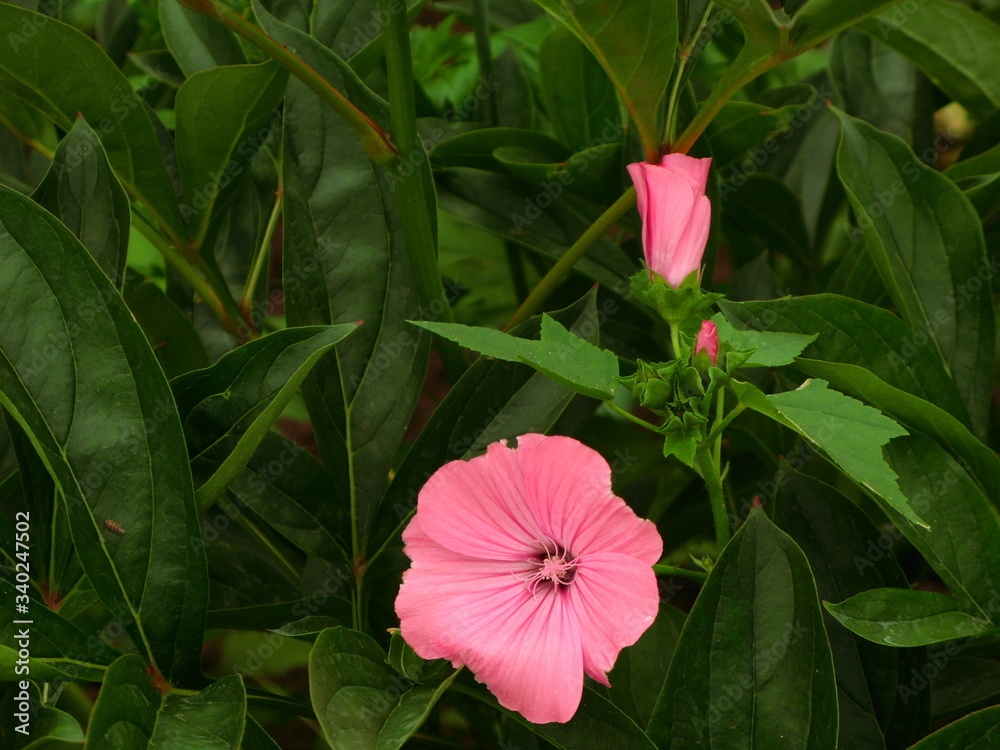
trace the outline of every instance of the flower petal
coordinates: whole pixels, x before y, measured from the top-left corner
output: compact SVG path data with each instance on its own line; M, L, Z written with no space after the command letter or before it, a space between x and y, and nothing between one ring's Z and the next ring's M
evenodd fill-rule
M681 237L690 220L697 196L690 184L689 178L677 175L663 168L651 165L649 169L643 170L647 191L646 211L642 214L643 224L643 245L648 267L664 278L675 276L675 257Z
M486 454L467 461L453 461L441 467L427 482L419 493L417 514L421 526L429 537L444 547L475 558L518 561L535 552L542 533L524 497L521 450L509 448L501 441L488 446Z
M686 177L693 190L700 195L705 192L712 158L695 158L679 153L669 153L662 156L661 166L676 174Z
M508 607L503 617L485 609L480 615L481 628L470 645L461 651L460 657L505 707L518 712L533 723L565 722L572 718L580 703L583 687L583 663L580 630L565 590L550 590L537 598L520 596L519 605Z
M621 649L635 643L655 619L660 604L656 578L650 566L630 556L616 553L598 553L580 558L573 583L566 589L580 628L585 668L588 675L607 685L606 673L612 669Z
M611 486L611 467L598 452L571 438L558 436L524 436L543 439L526 441L524 437L520 439L524 456L524 486L531 509L548 538L557 543L574 555L602 552L616 552L638 558L648 567L658 561L662 553L662 540L652 522L638 518L622 499L613 494Z
M691 214L678 240L677 248L671 265L670 274L664 276L670 285L676 287L692 272L700 269L701 263L709 235L711 220L711 202L706 196L702 195L697 198Z

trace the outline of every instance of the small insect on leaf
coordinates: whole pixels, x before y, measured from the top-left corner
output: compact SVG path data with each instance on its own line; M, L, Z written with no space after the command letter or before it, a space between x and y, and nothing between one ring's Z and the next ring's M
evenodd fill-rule
M103 523L104 527L109 530L118 535L124 535L126 530L116 522L110 519L106 519Z

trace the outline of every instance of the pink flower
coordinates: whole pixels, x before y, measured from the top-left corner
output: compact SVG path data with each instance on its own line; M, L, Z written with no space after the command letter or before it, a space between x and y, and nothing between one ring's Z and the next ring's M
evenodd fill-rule
M637 162L626 167L636 186L638 210L643 222L643 247L647 265L650 270L663 277L675 289L692 273L699 270L708 237L711 217L711 204L705 193L711 158L700 159L677 153L663 155L661 165Z
M710 321L705 320L702 324L695 343L694 354L696 355L701 351L705 351L708 356L713 366L716 365L719 347L719 340L716 325Z
M516 449L501 442L490 445L485 456L445 464L428 480L418 496L417 512L402 535L413 566L406 572L395 605L404 638L423 659L448 658L454 666L467 665L505 706L535 723L567 722L581 701L584 672L604 684L620 650L636 641L656 618L659 597L652 567L662 554L662 542L652 522L640 519L611 489L611 468L598 453L571 438L530 434L519 437Z

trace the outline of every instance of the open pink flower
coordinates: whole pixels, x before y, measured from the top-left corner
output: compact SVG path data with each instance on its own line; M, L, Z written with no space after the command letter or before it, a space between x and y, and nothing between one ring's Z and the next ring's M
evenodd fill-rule
M425 659L448 658L454 666L467 665L504 705L536 723L565 722L573 716L581 700L584 672L604 684L621 648L633 644L656 618L659 597L652 567L662 553L662 542L653 523L640 519L611 489L611 470L601 455L572 438L531 434L519 437L516 449L501 442L490 445L485 456L445 464L429 479L419 494L417 512L402 536L413 565L406 573L395 605L404 639Z
M711 216L711 204L705 193L711 158L700 159L677 153L665 154L660 165L645 163L630 164L627 168L637 189L637 207L643 223L642 239L645 257L649 269L664 278L673 288L677 288L692 273L699 270L708 238Z

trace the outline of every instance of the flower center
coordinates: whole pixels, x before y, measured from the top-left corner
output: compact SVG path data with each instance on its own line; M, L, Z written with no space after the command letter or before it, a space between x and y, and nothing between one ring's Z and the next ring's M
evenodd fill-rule
M525 581L533 595L537 596L539 587L543 586L551 590L558 590L560 586L567 586L574 580L577 566L577 561L573 555L561 547L548 541L538 543L543 548L537 555L525 561L532 566L531 570L513 574L517 579Z

